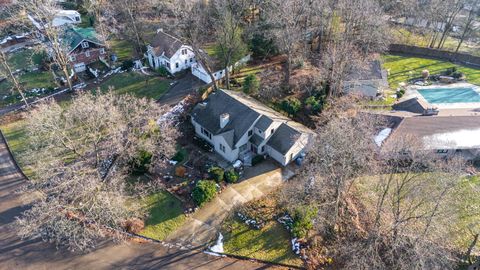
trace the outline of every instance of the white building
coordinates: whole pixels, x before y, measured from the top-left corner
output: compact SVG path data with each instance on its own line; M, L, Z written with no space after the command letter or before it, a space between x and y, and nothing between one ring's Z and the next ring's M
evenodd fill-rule
M253 156L258 155L265 155L269 156L284 166L303 154L312 138L314 133L304 126L295 122L242 93L224 90L220 90L211 94L204 102L197 104L191 115L191 121L195 129L196 135L209 142L214 148L216 152L229 162L234 162L238 159L242 159L246 164L250 163Z
M150 65L153 69L157 69L161 67L165 67L167 71L173 74L187 69L191 69L192 74L206 83L211 83L212 81L208 73L202 65L196 61L195 53L193 52L192 47L184 43L178 38L165 32L161 29L159 29L151 44L147 46L147 52L146 56ZM219 68L219 65L217 64L205 53L204 58L211 62L208 64L215 70L213 73L215 80L219 80L225 76L225 69Z
M68 24L80 24L81 22L81 16L79 12L74 10L60 10L56 13L55 17L52 22L52 25L56 27L57 26L62 26Z

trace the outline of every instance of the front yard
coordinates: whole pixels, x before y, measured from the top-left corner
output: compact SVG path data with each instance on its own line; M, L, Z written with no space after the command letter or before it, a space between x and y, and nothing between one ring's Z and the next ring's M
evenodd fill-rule
M174 231L184 223L186 219L183 209L181 201L166 191L160 191L160 192L152 194L143 199L141 203L148 214L145 224L145 228L138 234L158 240L164 240L168 235Z
M480 69L473 68L455 64L447 61L438 60L426 58L414 57L399 55L386 55L383 57L384 61L383 67L389 72L388 79L389 84L392 89L396 89L401 82L406 82L410 79L418 77L421 77L421 71L427 69L431 75L442 72L449 68L454 67L465 75L468 82L474 84L480 85Z
M302 266L303 264L302 260L297 255L293 253L290 241L290 234L281 224L276 221L270 221L260 230L253 229L244 223L236 219L232 219L224 222L223 231L225 239L224 246L225 253L237 255L268 261L296 266Z

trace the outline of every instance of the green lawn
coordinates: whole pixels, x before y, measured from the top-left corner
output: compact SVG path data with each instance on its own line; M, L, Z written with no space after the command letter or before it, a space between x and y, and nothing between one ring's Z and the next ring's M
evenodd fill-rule
M19 165L27 176L32 176L32 171L24 164L22 164L22 155L24 155L28 149L28 139L26 131L26 120L19 120L10 123L1 125L0 128L7 141L10 148L15 158L19 163Z
M155 99L159 99L168 89L170 85L171 81L160 77L148 77L141 74L133 72L124 72L126 73L117 74L105 81L100 87L102 91L107 90L109 86L114 86L114 92L120 94L130 94L134 95L138 97L145 97ZM148 78L148 83L146 80Z
M51 89L57 86L56 85L51 73L46 71L42 71L38 72L28 72L19 76L19 82L23 85L24 89L29 90L35 88L40 88ZM7 105L11 103L16 103L21 101L20 97L17 92L12 92L12 84L7 80L0 83L0 105ZM26 93L28 98L31 96ZM6 96L6 98L2 98Z
M388 81L391 88L396 89L400 82L407 82L409 78L421 77L421 71L425 69L429 70L430 74L437 74L444 71L448 68L453 67L457 67L458 70L466 75L467 81L473 84L480 85L480 69L477 69L451 63L446 61L424 58L395 55L386 55L383 57L384 61L383 67L389 71Z
M158 240L163 240L171 233L185 222L186 218L183 213L182 202L166 191L161 191L150 195L144 199L142 203L144 206L146 211L149 215L146 221L144 230L138 234Z
M243 256L279 263L288 264L298 266L302 266L303 264L302 260L292 251L290 239L291 237L289 233L282 225L275 221L268 222L265 227L260 230L256 230L252 229L242 222L235 220L230 220L224 223L224 249L225 253L233 254Z
M109 43L111 47L111 51L116 54L118 58L118 61L121 65L121 62L128 59L132 59L134 56L135 52L133 44L126 40L125 40L114 39L109 41Z
M32 49L26 49L10 54L8 60L11 69L14 70L28 68L35 66L37 66L41 64L42 58L45 56L41 53L37 53Z

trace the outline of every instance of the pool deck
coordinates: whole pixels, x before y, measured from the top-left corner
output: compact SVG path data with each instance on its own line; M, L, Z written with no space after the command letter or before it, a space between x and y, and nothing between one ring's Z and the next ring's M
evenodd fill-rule
M443 109L439 110L439 112L437 116L421 116L423 117L431 117L460 116L480 116L480 106L476 108L469 108L447 109ZM378 111L379 114L401 117L415 117L420 116L422 115L421 114L409 112L407 111L397 111L393 110L391 111Z
M463 102L455 103L429 103L417 90L441 88L443 89L454 88L470 88L474 91L480 94L480 87L469 83L454 83L452 84L435 84L427 86L418 86L416 85L408 86L407 90L404 96L399 100L402 101L407 100L413 98L418 98L424 101L432 107L440 108L440 114L443 111L458 110L462 111L463 110L471 111L471 109L480 111L480 102L475 102L461 103Z

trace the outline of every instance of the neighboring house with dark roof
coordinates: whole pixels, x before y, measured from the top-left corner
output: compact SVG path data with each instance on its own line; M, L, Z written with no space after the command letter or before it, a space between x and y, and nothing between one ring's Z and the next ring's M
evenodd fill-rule
M353 92L368 97L373 98L382 93L383 93L383 90L388 88L387 73L386 71L382 69L381 63L377 60L369 62L366 67L354 70L347 75L344 84L344 92L349 93Z
M308 145L314 134L311 130L260 103L252 98L237 92L220 90L210 94L206 100L196 105L191 115L191 121L195 129L196 134L210 143L218 154L230 162L234 162L238 159L242 159L247 164L251 163L251 158L256 155L267 155L284 166L294 160L305 152Z
M196 61L196 57L191 46L183 42L178 38L159 29L152 41L147 47L147 51L146 56L149 62L149 64L154 70L164 66L168 72L172 74L188 69L191 69L192 74L206 83L211 83L212 79L202 64ZM208 62L208 66L212 69L212 75L216 81L226 76L226 67L223 66L217 61L211 57L205 52L201 51L203 58ZM248 55L236 63L242 63L247 61L251 58Z
M106 53L105 48L103 44L97 37L97 35L94 29L90 27L88 28L77 28L67 28L64 33L62 39L65 43L69 52L69 59L76 73L77 72L81 72L86 70L86 65L90 64L97 61L101 58L106 57Z
M389 137L388 140L394 140L399 137L410 136L417 138L425 145L423 150L430 151L440 156L450 157L453 156L460 156L468 160L480 158L480 116L412 116L410 117L404 117Z
M165 32L160 28L152 41L147 47L147 58L151 67L157 69L164 66L172 75L183 70L191 68L192 64L196 61L194 52L190 46L184 43L178 38Z

